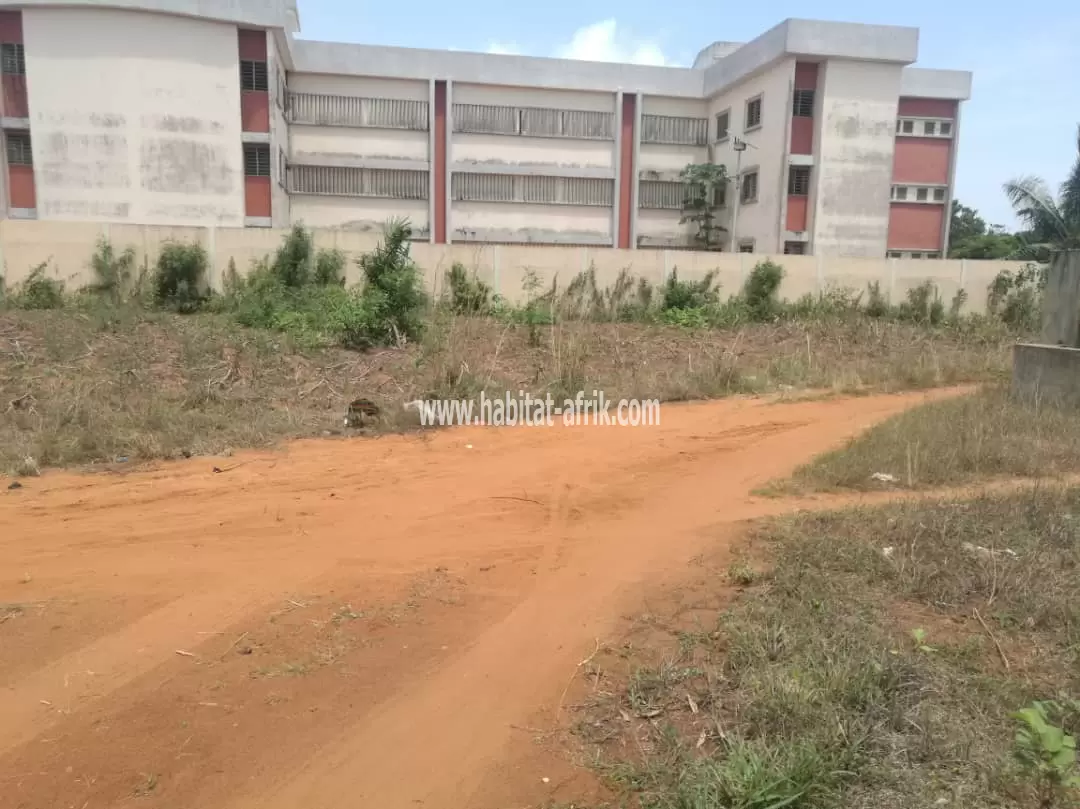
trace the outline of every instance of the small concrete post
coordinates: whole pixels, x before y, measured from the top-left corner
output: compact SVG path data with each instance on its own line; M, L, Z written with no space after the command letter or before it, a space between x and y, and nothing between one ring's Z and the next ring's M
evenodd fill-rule
M1041 339L1044 344L1074 347L1080 347L1080 250L1067 250L1053 253L1048 271L1042 306L1042 332Z

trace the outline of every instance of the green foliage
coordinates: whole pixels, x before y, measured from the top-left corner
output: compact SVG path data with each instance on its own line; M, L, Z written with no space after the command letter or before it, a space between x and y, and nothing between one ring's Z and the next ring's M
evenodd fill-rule
M17 309L32 310L57 309L64 307L64 285L62 281L47 276L48 262L43 262L34 268L25 280L15 288L7 298L8 302Z
M908 290L905 301L897 307L896 316L899 320L924 325L939 325L945 321L946 310L936 285L933 281L927 280L921 284Z
M678 278L677 268L674 268L671 275L664 284L661 305L661 311L695 309L700 309L716 304L719 299L719 286L715 284L716 272L712 270L699 281L683 281Z
M693 237L695 245L705 250L718 250L722 248L723 238L726 229L716 223L716 212L728 179L725 165L710 163L687 165L679 174L684 186L684 196L680 224L691 222L697 227Z
M1034 264L1029 264L1015 272L1004 270L998 273L988 288L987 308L990 315L1000 317L1008 326L1027 331L1035 331L1040 324L1042 295L1047 281L1047 269Z
M206 296L206 283L205 279L208 263L206 251L201 245L170 242L163 246L159 255L153 281L154 301L159 306L174 309L180 312L191 312L197 310Z
M778 291L785 273L781 266L769 260L765 260L756 264L744 283L743 292L743 299L754 320L766 321L775 317L779 310Z
M311 240L302 229L293 228L272 260L257 261L247 278L242 280L231 265L219 308L231 313L242 326L287 332L302 346L338 345L360 349L417 339L422 331L422 315L426 301L418 269L409 256L409 225L399 220L388 224L378 248L357 260L366 280L363 286L346 289L341 278L341 255L329 250L321 258L310 253ZM315 258L315 272L304 269L310 259Z
M313 280L316 285L325 286L337 285L344 286L345 282L345 275L346 257L344 251L336 249L321 249L316 251Z
M369 318L368 327L370 331L367 337L370 344L398 344L419 338L423 330L423 314L427 301L419 269L410 256L409 247L411 228L407 220L392 220L385 228L382 240L375 250L360 257L358 263L364 277L363 299Z
M121 303L131 284L136 257L134 248L130 247L118 253L110 242L103 237L98 240L96 249L91 259L91 268L95 281L87 287L87 291L104 297L114 304Z
M1068 706L1075 713L1077 705L1064 706L1054 701L1035 701L1028 707L1018 711L1012 716L1019 724L1014 741L1013 754L1025 776L1031 780L1039 798L1039 805L1045 809L1063 804L1069 794L1080 790L1080 776L1076 768L1076 739L1057 724Z
M867 316L873 318L884 318L890 314L891 308L888 299L881 291L879 282L874 281L869 283L867 288L868 296L867 303L864 311Z
M711 323L711 313L708 308L701 306L686 308L672 308L662 310L660 316L662 322L668 325L694 329L702 329L708 327Z
M466 315L479 315L486 314L490 311L491 303L491 291L490 287L469 271L459 262L454 262L451 267L446 273L446 279L450 294L450 306L455 313Z

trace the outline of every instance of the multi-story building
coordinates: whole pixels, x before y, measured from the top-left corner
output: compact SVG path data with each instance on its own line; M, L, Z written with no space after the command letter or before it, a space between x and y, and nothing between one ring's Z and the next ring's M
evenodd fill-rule
M789 19L747 43L716 43L704 49L689 69L308 41L294 37L300 26L294 0L0 0L1 112L6 158L2 196L7 217L176 225L267 227L302 221L311 226L375 229L392 216L408 216L418 237L437 242L555 243L633 247L678 247L692 244L693 225L679 223L685 191L678 174L690 163L723 163L731 179L717 203L729 250L858 256L939 256L947 236L961 101L969 97L970 73L915 69L918 29Z

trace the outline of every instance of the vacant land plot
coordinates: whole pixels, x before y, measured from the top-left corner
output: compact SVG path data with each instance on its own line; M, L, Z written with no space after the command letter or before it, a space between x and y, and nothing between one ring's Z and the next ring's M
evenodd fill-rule
M579 391L603 390L609 398L657 398L667 401L812 388L844 393L902 390L999 379L1008 373L1013 335L1000 328L927 327L869 319L748 324L740 328L699 330L638 324L572 322L535 328L487 318L438 314L420 343L363 353L325 348L301 348L283 333L239 327L226 316L209 314L181 316L137 308L94 306L41 311L0 311L0 472L27 473L46 467L214 454L233 448L269 446L281 440L339 430L347 402L360 395L376 401L387 414L378 428L392 430L413 426L400 404L421 397L472 398L481 391L549 393L558 401Z
M259 807L506 807L603 797L603 786L566 760L548 732L569 720L579 678L621 615L640 612L647 586L684 573L687 561L708 550L725 569L742 520L789 511L792 503L750 497L748 491L883 419L942 392L778 404L746 399L668 407L658 428L464 429L367 441L303 441L276 453L238 453L226 462L192 458L131 475L46 474L0 496L0 807L52 806ZM999 576L998 606L1022 625L1034 609L1019 580ZM1063 615L1045 606L1035 616L1056 633ZM769 643L799 650L795 625ZM933 646L945 642L937 623L920 619ZM749 678L757 652L748 637L742 676ZM820 615L840 616L847 602L827 602ZM906 686L873 699L914 699ZM983 590L957 602L968 608ZM880 565L865 574L888 578Z

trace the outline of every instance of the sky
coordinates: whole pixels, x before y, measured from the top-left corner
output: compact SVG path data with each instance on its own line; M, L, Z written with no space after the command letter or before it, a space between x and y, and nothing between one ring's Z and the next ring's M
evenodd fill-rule
M520 6L496 0L413 0L407 5L359 0L298 0L303 38L371 44L518 54L689 67L699 50L714 41L748 41L788 17L913 26L920 28L918 67L970 70L974 73L972 98L962 106L956 196L965 204L976 208L990 224L1016 225L1001 187L1006 180L1030 174L1044 178L1056 192L1077 155L1077 127L1080 122L1080 4L1072 0L1030 0L1020 3L991 0L908 0L895 4L853 0L819 0L812 4L790 0L759 0L725 9L722 4L693 0L590 0L552 0Z

